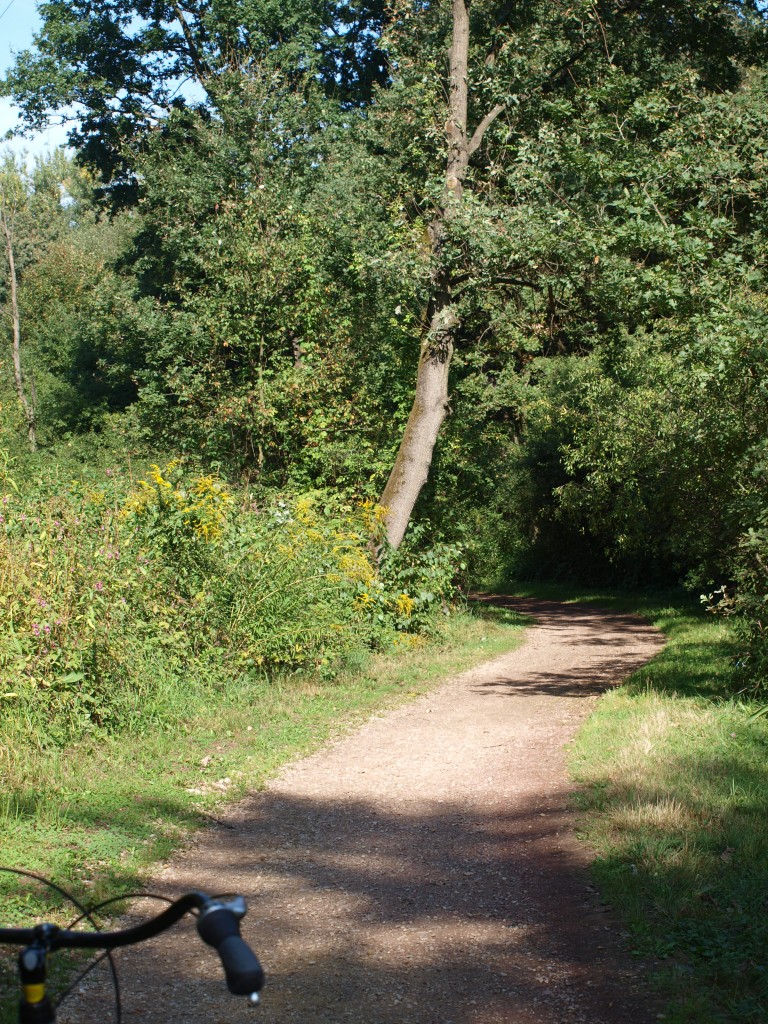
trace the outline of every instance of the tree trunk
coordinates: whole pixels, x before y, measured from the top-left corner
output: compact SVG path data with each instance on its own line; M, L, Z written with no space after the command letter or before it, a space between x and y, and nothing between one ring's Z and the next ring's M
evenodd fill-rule
M414 506L421 490L427 480L437 437L448 408L448 377L458 320L447 295L436 301L427 338L422 342L417 377L415 397L393 469L380 499L380 504L387 510L384 521L388 543L396 549L401 543Z
M35 417L34 407L27 398L24 387L21 363L20 348L20 321L17 291L17 281L11 230L4 210L0 212L0 217L6 244L6 255L8 264L12 319L12 347L15 383L18 397L26 420L29 444L32 451L36 451L37 447Z
M469 154L466 126L467 122L469 21L468 0L452 0L453 26L449 63L449 115L445 125L447 148L444 199L430 225L429 232L435 268L428 334L421 345L414 401L394 465L380 500L386 510L384 521L388 542L396 549L401 543L419 493L427 480L439 431L448 409L448 381L450 365L460 320L452 299L451 270L441 266L441 253L450 223L460 207Z

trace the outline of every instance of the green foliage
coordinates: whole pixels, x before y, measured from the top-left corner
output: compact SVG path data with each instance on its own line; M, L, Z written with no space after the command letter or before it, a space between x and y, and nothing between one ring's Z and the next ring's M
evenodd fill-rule
M134 452L151 445L219 465L233 480L300 493L320 488L375 497L387 475L410 404L415 366L436 274L448 272L461 325L452 372L451 412L419 510L451 544L468 535L467 571L487 577L519 573L644 582L681 580L706 591L737 582L745 601L762 600L753 540L765 527L754 480L767 425L765 268L768 149L764 10L751 2L604 3L471 4L470 133L494 107L503 107L471 157L464 199L438 252L430 243L429 226L443 198L446 49L452 20L446 4L343 5L309 2L282 12L271 3L218 1L188 13L189 38L167 4L59 0L46 5L37 51L22 55L6 80L32 120L76 97L85 102L80 158L97 163L117 192L127 187L138 203L111 223L98 217L81 173L51 166L25 193L29 216L22 244L25 372L33 371L43 443L119 426ZM172 78L191 73L201 84L201 93L168 96ZM55 195L65 171L77 201L64 208ZM1 394L10 426L14 401Z
M496 551L506 551L513 570L598 578L690 580L694 586L707 586L733 578L739 539L757 520L744 501L766 429L765 285L761 254L765 247L764 178L758 171L766 151L765 79L762 70L745 71L739 86L724 96L702 91L702 81L680 61L667 65L651 91L616 67L601 80L572 94L562 110L548 99L548 118L520 142L509 180L515 200L499 219L519 251L516 273L532 282L513 302L491 301L487 291L473 313L484 344L461 358L456 389L457 422L445 439L436 486L452 494L443 507L455 508L454 480L492 508L502 496L511 522L508 543L489 542Z
M430 525L424 521L411 524L404 541L396 551L385 549L380 562L381 588L396 596L394 608L399 628L409 631L416 628L429 633L433 627L435 611L447 614L456 596L457 579L466 578L465 544L430 538Z
M733 600L726 603L725 609L717 604L716 609L736 613L734 629L742 645L742 652L737 664L746 680L747 689L764 699L768 693L768 568L768 530L764 528L750 529L741 540L735 571L736 594Z
M739 681L743 691L764 700L768 694L768 518L766 445L762 440L755 448L746 464L750 471L741 478L739 509L741 521L750 524L740 537L732 562L732 581L701 597L710 612L729 620L740 647L736 662ZM764 707L759 714L766 714Z
M237 472L277 485L349 487L359 491L384 472L404 414L411 382L411 315L403 309L414 289L385 260L389 239L381 223L385 187L382 167L369 160L361 147L347 141L345 178L337 174L336 135L329 127L322 139L315 124L322 114L315 98L286 91L280 74L254 72L248 84L240 89L244 102L224 124L186 115L173 118L143 162L142 230L137 239L137 266L155 302L145 369L141 370L140 416L170 448L199 452ZM271 148L277 144L291 151L290 163L275 162Z
M0 527L0 599L7 628L0 645L0 710L19 724L33 721L38 732L57 742L89 730L139 729L170 714L164 695L169 683L177 687L191 677L204 681L303 667L329 673L344 653L358 647L386 645L398 634L418 636L434 628L437 602L454 598L452 550L410 554L406 561L379 574L367 550L373 506L357 506L317 495L268 499L257 504L247 493L235 494L215 475L192 475L174 461L161 470L157 465L133 488L123 474L109 469L99 483L73 481L64 490L46 485L32 493L5 486Z
M349 105L368 100L374 83L385 77L377 41L385 10L381 0L359 3L301 0L286 11L269 0L219 0L182 9L173 3L148 0L49 0L39 6L43 23L32 50L22 51L0 85L3 94L14 96L28 127L41 128L55 112L77 107L79 115L70 132L70 142L107 185L113 203L119 205L135 200L137 180L132 172L135 152L161 117L199 107L216 110L231 97L233 80L245 76L256 59L268 60L276 53L298 83L316 81ZM181 87L191 80L196 84L191 90Z
M135 227L128 216L107 221L97 215L92 196L93 180L60 150L37 161L31 171L9 155L1 175L4 189L15 194L11 223L19 292L22 370L34 401L39 440L48 445L64 433L103 429L109 414L126 408L136 398L135 371L142 360L143 334L142 304L136 302L133 285L115 271L115 265L130 242ZM0 382L0 395L7 398L9 430L25 432L11 394L12 371L10 359L1 363L4 380ZM10 338L10 304L5 293L5 260L0 261L0 328Z
M695 585L706 584L728 571L740 529L739 498L742 470L757 439L767 426L763 405L746 394L741 415L723 416L723 400L735 399L722 373L703 383L702 366L687 356L654 351L654 344L642 336L625 349L620 363L606 367L597 355L574 363L566 361L546 367L540 404L532 410L530 422L530 459L538 459L537 475L551 487L550 509L543 514L553 555L557 546L556 532L581 535L580 549L600 567L640 580L689 577ZM548 477L540 473L546 460L551 464Z

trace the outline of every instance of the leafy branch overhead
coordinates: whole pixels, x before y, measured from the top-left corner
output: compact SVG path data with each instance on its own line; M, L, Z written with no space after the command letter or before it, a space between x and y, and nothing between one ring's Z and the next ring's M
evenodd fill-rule
M70 141L109 183L131 174L130 147L177 109L217 110L226 102L234 80L271 52L295 81L316 80L346 106L367 102L375 85L384 79L383 56L377 44L386 6L379 0L355 6L299 0L286 12L263 0L173 3L154 0L50 0L40 5L42 24L33 49L21 52L2 84L2 94L13 96L28 128L39 128L55 117L71 124Z

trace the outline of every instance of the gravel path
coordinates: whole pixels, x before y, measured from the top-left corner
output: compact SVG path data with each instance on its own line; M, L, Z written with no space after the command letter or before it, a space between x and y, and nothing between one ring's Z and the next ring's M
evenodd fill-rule
M243 932L263 960L268 976L261 1007L255 1010L225 993L216 956L182 928L142 948L121 953L126 1022L248 1022L266 1024L649 1024L659 1009L644 989L640 966L628 958L622 935L589 886L587 849L574 838L563 749L602 691L651 658L662 646L661 634L638 619L588 607L518 599L496 599L538 620L523 647L446 682L439 690L381 717L286 770L264 791L231 808L221 825L196 837L156 878L152 888L172 894L191 888L244 892L251 906ZM104 993L90 988L71 1009L71 1020L106 1019Z

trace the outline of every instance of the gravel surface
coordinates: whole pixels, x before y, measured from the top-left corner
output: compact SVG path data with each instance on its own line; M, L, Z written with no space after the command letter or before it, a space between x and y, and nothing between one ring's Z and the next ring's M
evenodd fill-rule
M602 692L652 657L664 643L660 634L641 620L590 607L510 598L493 600L537 618L523 647L452 679L431 694L378 718L310 757L287 767L267 789L230 808L219 826L196 836L157 876L151 888L173 895L190 888L244 892L251 906L242 931L262 959L269 976L259 1009L226 994L216 956L184 925L147 945L119 953L126 1022L177 1024L184 1022L293 1024L646 1024L657 1019L659 1008L645 986L642 965L630 959L622 933L589 885L589 850L575 838L563 749ZM67 1021L106 1020L107 977L96 979L69 1007Z

